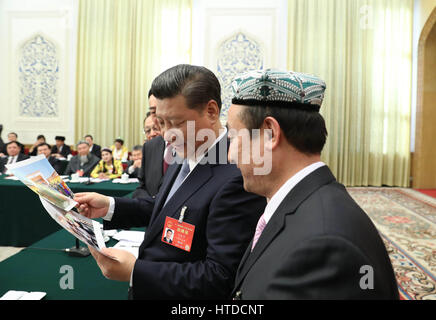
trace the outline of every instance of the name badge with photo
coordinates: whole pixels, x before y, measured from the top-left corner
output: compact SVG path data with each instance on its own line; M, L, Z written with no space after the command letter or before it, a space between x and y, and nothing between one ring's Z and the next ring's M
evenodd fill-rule
M195 227L194 225L183 222L180 223L179 220L170 217L166 217L165 223L162 236L161 241L165 243L176 247L185 251L190 252L192 244Z

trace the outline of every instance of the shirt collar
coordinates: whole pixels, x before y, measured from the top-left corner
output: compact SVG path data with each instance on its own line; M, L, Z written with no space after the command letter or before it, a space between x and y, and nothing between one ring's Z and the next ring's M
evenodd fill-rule
M204 154L196 159L197 160L189 159L188 160L189 167L191 173L193 170L197 165L204 157L206 153ZM219 136L214 142L208 149L208 151L214 147L225 135L227 132L227 128L225 127L223 127L219 130L223 132L219 135Z
M297 184L307 176L319 168L326 165L322 162L316 162L304 168L298 172L283 184L277 192L273 196L268 203L265 209L263 216L267 224L275 212L284 199Z

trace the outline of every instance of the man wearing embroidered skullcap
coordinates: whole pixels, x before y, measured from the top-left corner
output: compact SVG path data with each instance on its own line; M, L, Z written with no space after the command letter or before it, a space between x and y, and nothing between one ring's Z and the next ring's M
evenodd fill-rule
M228 114L229 136L231 140L229 160L236 163L242 172L245 190L264 196L268 199L268 204L258 222L253 239L246 251L239 266L232 295L235 299L398 299L398 289L390 260L382 240L371 220L349 195L344 186L338 183L326 164L321 161L320 156L328 135L324 120L319 112L323 101L326 88L324 81L314 76L289 71L261 70L247 73L236 77L232 84L234 96ZM243 141L248 136L249 146ZM246 150L260 150L260 154L252 151ZM249 153L249 159L243 159Z

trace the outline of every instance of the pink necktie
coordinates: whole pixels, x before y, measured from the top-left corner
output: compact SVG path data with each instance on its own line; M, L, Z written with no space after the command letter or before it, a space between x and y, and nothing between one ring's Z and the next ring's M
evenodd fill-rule
M259 220L257 224L256 230L255 233L253 240L251 251L253 251L254 248L265 227L266 226L266 222L264 218L264 215L262 215Z

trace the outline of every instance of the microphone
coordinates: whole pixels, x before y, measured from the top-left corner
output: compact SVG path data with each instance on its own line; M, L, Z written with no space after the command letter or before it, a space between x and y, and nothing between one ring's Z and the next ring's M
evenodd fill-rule
M76 237L76 240L75 247L64 249L68 254L69 256L74 257L86 257L90 255L90 252L88 248L86 247L80 247L79 241Z

